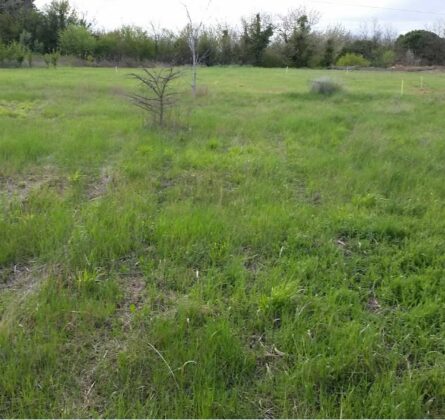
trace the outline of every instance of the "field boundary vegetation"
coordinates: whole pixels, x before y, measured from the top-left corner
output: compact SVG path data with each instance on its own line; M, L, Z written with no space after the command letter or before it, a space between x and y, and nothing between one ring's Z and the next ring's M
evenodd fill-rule
M353 33L341 26L321 29L317 26L321 15L316 11L302 7L290 10L285 15L273 16L261 12L241 19L240 27L224 25L200 25L193 28L193 20L177 32L154 25L147 29L128 25L112 31L99 31L78 11L71 6L68 0L55 0L43 9L36 9L33 0L15 0L4 3L0 9L0 66L15 67L38 65L51 60L56 53L68 57L64 62L80 66L102 66L139 67L161 63L178 66L192 64L194 57L200 57L200 64L205 66L226 65L245 65L263 67L326 68L334 66L351 66L389 68L396 64L412 66L445 65L445 42L443 26L439 26L436 31L417 30L398 36L395 32L376 23L365 26L361 34ZM194 54L190 50L190 39L194 39Z

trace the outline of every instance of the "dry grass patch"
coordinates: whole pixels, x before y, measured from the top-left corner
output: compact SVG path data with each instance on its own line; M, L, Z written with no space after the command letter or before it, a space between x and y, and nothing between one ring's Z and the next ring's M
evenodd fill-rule
M116 177L111 168L109 167L105 167L101 169L100 176L94 182L90 184L88 192L88 198L91 200L95 200L100 198L106 194L111 185L114 185L116 182Z
M9 202L10 200L17 199L22 202L26 200L31 194L43 188L48 188L56 191L60 194L63 194L67 185L66 179L59 174L55 168L50 167L46 167L36 173L31 173L23 175L9 176L0 176L0 196L5 195Z

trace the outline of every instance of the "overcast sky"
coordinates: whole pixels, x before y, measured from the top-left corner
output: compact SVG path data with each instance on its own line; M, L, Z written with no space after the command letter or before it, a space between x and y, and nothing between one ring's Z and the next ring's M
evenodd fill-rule
M376 19L383 25L390 26L397 32L404 32L414 29L423 29L431 26L436 22L445 20L445 0L301 0L213 0L207 9L208 0L70 0L71 4L81 11L86 12L88 18L95 21L95 26L99 28L112 29L125 24L132 24L148 28L150 22L172 29L176 29L186 24L186 17L182 4L186 3L190 8L193 19L200 21L238 24L241 16L248 16L258 11L262 11L274 14L284 13L288 9L304 5L310 9L318 10L321 14L322 18L319 26L324 27L340 23L348 29L358 31L364 22L371 22ZM51 2L49 0L36 0L36 6L41 7ZM406 10L388 10L386 9L402 9Z

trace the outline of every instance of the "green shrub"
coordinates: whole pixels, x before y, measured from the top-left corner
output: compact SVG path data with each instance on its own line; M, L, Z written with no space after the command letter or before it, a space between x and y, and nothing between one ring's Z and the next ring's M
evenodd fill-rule
M311 81L311 92L314 93L324 95L331 95L335 93L340 92L343 88L339 83L328 77L324 77Z
M60 52L58 51L52 51L54 52L44 54L43 57L43 59L48 69L51 65L55 68L57 67L60 57Z
M58 51L53 51L50 55L51 64L52 64L54 68L56 68L58 64L60 57L60 52Z
M361 67L369 67L370 63L367 59L362 56L363 55L352 53L348 53L339 58L337 62L337 66L344 67L358 66Z
M51 61L51 55L47 53L43 55L43 59L48 69L50 67Z
M8 57L11 61L15 61L16 62L18 67L21 67L25 59L27 52L26 48L21 44L16 42L14 42L9 46L8 51Z
M90 66L94 65L95 58L94 60L94 58L91 54L86 57L86 61Z

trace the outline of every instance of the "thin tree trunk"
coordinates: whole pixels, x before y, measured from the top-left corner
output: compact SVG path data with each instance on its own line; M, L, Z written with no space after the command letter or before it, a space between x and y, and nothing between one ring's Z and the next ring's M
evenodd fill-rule
M159 119L160 127L162 128L164 124L164 102L162 96L160 99L160 121Z
M196 97L197 77L197 61L196 45L195 40L193 40L192 47L192 58L193 62L192 65L192 93L194 98Z

